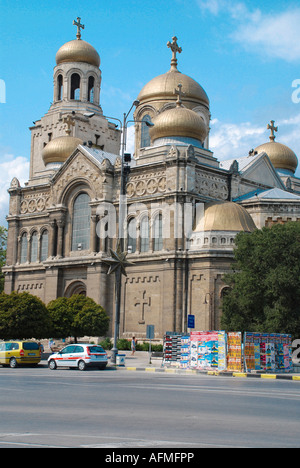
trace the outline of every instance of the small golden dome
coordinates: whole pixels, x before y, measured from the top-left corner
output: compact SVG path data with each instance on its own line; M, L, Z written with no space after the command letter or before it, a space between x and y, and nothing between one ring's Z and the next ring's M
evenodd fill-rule
M185 93L184 101L195 101L204 105L209 108L209 100L207 95L203 88L193 79L177 70L171 70L168 72L154 78L144 86L137 99L142 103L145 101L158 100L164 100L169 101L174 100L174 90L180 83Z
M177 105L177 107L163 112L153 119L154 126L149 128L150 137L152 142L159 138L174 137L179 137L177 136L193 138L203 143L208 133L208 130L204 121L197 113L189 109Z
M255 149L258 153L265 152L270 159L275 169L283 169L291 171L294 174L298 165L298 161L297 157L293 151L288 147L280 143L274 141L270 141L270 142L263 144L259 146Z
M85 41L79 39L75 39L64 44L58 51L56 55L56 61L57 65L62 63L77 62L82 62L90 64L100 68L100 57L98 53L95 48Z
M194 232L211 231L220 231L243 232L253 232L256 228L255 224L250 214L241 206L233 202L220 202L213 202L205 204L204 210L204 219L199 220Z
M69 136L61 136L63 137L58 137L50 141L44 148L42 152L42 155L45 166L50 163L64 163L80 144L83 144L83 141L81 139Z

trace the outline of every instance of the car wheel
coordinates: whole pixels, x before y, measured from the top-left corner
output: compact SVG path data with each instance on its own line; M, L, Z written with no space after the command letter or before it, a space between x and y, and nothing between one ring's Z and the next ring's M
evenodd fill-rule
M78 368L81 372L82 371L86 370L86 363L82 360L80 360L78 364Z
M16 368L17 366L17 362L16 358L12 357L14 358L11 358L9 364L10 368Z
M103 364L97 368L100 370L104 370L106 368L106 364Z
M52 370L55 370L57 367L55 360L51 359L48 364L48 368Z

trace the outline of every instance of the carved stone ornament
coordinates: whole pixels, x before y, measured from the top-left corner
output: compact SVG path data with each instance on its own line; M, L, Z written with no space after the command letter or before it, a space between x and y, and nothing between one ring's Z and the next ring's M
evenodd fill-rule
M11 182L10 187L11 188L20 188L20 184L19 180L15 177L14 177Z
M179 151L177 147L176 146L172 146L167 156L168 159L174 158L178 158L179 155Z

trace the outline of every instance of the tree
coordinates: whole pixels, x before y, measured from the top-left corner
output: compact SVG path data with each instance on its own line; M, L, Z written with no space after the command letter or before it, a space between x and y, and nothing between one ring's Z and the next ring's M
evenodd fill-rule
M64 297L60 297L50 302L47 307L49 313L51 318L52 324L52 336L56 338L67 337L65 336L70 336L72 328L73 318L73 314L69 306L69 300Z
M53 325L53 336L57 338L73 336L76 342L78 337L83 336L102 336L106 334L109 324L109 318L103 308L92 299L81 295L74 295L70 298L59 298L50 302L48 306Z
M0 292L2 292L4 288L4 276L2 272L2 269L5 264L6 260L6 256L7 236L7 229L2 226L0 226Z
M20 294L13 292L10 294L0 293L0 338L4 340L13 339L29 339L33 338L40 339L49 337L51 330L51 322L49 313L44 303L38 298L25 292Z
M242 331L254 331L274 333L288 333L296 337L300 337L300 223L290 222L283 225L275 225L271 228L264 228L250 234L240 233L236 238L235 263L233 267L233 273L226 276L225 281L230 287L223 301L223 313L221 321L221 328Z

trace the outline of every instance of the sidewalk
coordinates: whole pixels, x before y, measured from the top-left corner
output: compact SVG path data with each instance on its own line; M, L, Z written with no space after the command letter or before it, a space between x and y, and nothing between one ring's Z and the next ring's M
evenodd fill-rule
M162 368L162 358L151 357L151 364L150 361L150 356L148 352L140 351L135 352L134 356L131 355L131 351L119 351L119 354L125 355L125 366L115 366L119 369L136 370L144 370L149 368L154 369L158 369ZM107 351L108 356L111 357L111 351ZM109 360L109 366L111 366L110 359Z
M300 373L280 374L247 373L243 372L229 372L207 371L203 371L196 369L181 369L177 367L164 367L163 365L162 358L151 358L151 365L149 362L149 353L139 351L135 352L134 356L131 356L131 351L119 351L119 354L125 354L125 366L118 366L111 364L109 359L108 367L118 370L156 372L160 372L193 375L204 375L217 376L241 378L254 378L274 380L289 380L300 381ZM111 352L108 352L108 356L110 356Z
M160 372L189 375L203 375L242 378L253 378L275 380L287 380L300 381L300 373L280 374L247 373L243 372L228 372L208 371L204 371L196 369L183 369L171 366L163 366L163 361L161 357L157 358L153 357L151 359L151 364L149 361L149 352L136 351L133 357L130 351L119 351L119 354L125 355L125 366L117 366L111 363L110 357L111 355L111 351L107 351L109 359L108 362L107 370L128 371ZM49 354L45 353L42 359L46 365L46 360Z

